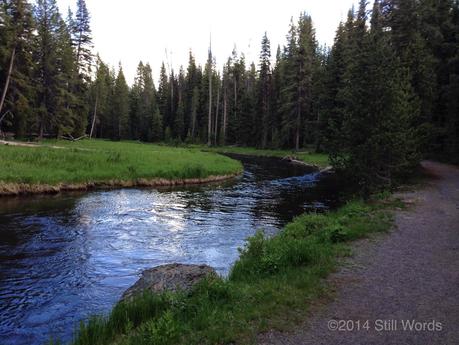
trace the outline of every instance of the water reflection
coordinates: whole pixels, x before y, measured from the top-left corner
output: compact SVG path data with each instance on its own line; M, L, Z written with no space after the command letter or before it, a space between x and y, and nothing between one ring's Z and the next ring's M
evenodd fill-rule
M47 341L51 333L68 341L75 324L90 314L108 312L125 289L133 284L143 269L170 262L205 263L214 267L222 274L226 274L238 255L237 249L257 229L262 228L269 233L274 233L287 221L308 209L323 209L338 203L334 181L317 180L317 174L302 167L296 167L278 160L264 159L244 160L246 170L244 176L233 182L201 187L156 190L148 189L130 189L0 200L0 336L3 344L40 344Z

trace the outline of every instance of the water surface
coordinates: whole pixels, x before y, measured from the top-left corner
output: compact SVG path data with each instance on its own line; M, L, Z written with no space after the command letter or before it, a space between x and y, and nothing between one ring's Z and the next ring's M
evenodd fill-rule
M273 234L294 217L308 210L324 210L339 203L336 183L329 179L321 179L310 169L293 165L276 159L237 157L244 162L245 171L243 176L231 182L190 188L170 189L127 189L17 198L0 198L0 344L44 344L51 335L69 341L76 324L90 315L107 313L125 290L137 280L141 270L162 264L175 262L211 265L221 274L227 274L238 255L238 248L244 245L244 240L259 228Z

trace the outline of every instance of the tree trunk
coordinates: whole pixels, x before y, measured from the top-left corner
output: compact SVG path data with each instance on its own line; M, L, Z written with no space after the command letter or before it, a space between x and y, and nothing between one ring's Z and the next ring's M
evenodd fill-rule
M0 102L0 115L2 112L6 97L10 82L13 69L14 65L15 56L16 52L16 47L14 47L11 54L10 62L8 72L5 83Z
M98 99L98 93L96 96L94 111L92 123L90 134L90 139L92 139L94 129L97 115Z
M212 68L211 61L209 61L209 100L208 119L208 140L207 145L210 146L212 145Z
M220 85L218 85L217 90L217 96L216 113L215 118L214 137L214 144L217 145L218 133L218 128L219 114L220 96Z
M301 119L301 112L302 111L298 110L297 117L296 131L295 138L295 147L296 151L299 151L300 145L300 137Z
M235 77L234 79L234 118L237 122L237 102L238 104L237 95L237 81Z
M224 88L224 96L223 119L223 125L222 142L224 146L226 143L226 139L227 121L227 91L225 87Z
M263 121L262 128L263 128L262 141L262 148L265 149L267 145L268 135L268 111L267 101L268 103L266 92L266 90L263 90L263 118L262 116Z
M193 109L192 116L192 127L191 136L194 141L195 134L196 118L196 109Z

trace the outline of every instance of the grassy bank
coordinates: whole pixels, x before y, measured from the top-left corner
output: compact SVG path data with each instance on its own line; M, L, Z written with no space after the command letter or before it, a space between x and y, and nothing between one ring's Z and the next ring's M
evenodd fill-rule
M124 345L163 344L228 344L233 343L248 344L253 342L257 334L272 328L280 330L289 329L304 318L305 313L313 301L326 294L326 287L323 278L336 269L341 257L349 253L348 242L365 236L372 232L385 231L390 228L392 221L390 210L391 204L380 201L365 203L357 201L349 203L337 211L324 214L307 214L294 219L277 237L267 238L260 232L249 240L227 279L213 278L202 282L188 295L173 293L158 295L146 294L129 303L119 303L107 318L94 318L80 327L74 345L92 345L111 344Z
M281 158L289 156L289 157L293 157L308 164L315 165L319 167L325 167L330 165L329 159L327 154L319 153L313 153L306 151L295 152L290 150L266 150L254 148L246 147L226 146L216 147L196 146L194 147L199 147L206 151L225 153L231 153L249 155L272 157L279 157Z
M28 147L0 145L0 192L16 188L40 190L39 186L61 186L65 184L70 190L73 184L76 189L87 184L127 185L132 184L146 185L150 182L155 182L167 184L166 180L173 181L183 181L189 179L192 183L218 176L234 175L242 171L242 167L240 163L223 156L195 149L176 148L131 142L113 142L97 140L86 140L77 142L59 141L47 141L38 147Z

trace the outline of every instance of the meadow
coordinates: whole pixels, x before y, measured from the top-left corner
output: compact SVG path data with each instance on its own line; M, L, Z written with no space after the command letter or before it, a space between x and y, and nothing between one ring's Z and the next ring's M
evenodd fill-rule
M114 142L99 140L84 140L79 142L59 141L44 141L41 146L29 147L6 145L0 145L0 185L5 186L9 184L44 185L97 183L112 182L115 186L117 182L156 179L163 179L173 181L191 179L204 179L218 176L233 175L242 172L242 166L239 162L224 156L194 148L178 148L133 142Z

